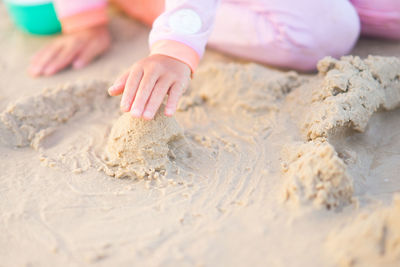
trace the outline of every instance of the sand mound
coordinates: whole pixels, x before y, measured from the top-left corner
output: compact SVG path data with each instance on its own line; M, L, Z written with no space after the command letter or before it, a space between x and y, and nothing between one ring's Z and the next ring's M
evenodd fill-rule
M191 97L191 101L184 99L180 107L183 109L188 106L204 101L213 106L217 106L222 109L227 109L231 112L233 111L243 113L277 111L279 107L279 101L294 88L300 85L302 80L296 72L283 72L266 68L256 64L232 64L216 64L204 66L198 70L191 84L195 95Z
M41 93L35 96L22 99L15 103L8 106L8 108L0 114L0 143L10 146L16 146L20 147L32 145L33 147L37 147L37 142L58 126L66 122L78 113L84 114L98 108L104 109L104 106L111 108L116 108L109 104L105 105L106 102L109 98L107 94L108 83L100 81L91 81L83 83L66 84L54 89L46 89Z
M375 112L381 107L386 110L394 109L400 104L400 59L392 57L385 57L369 56L367 59L363 60L358 57L348 56L337 60L329 57L324 59L318 63L319 74L324 76L322 82L318 87L313 88L313 96L311 105L303 126L303 130L309 140L321 137L326 137L343 127L347 127L363 132L371 116Z
M311 203L317 207L336 208L350 203L353 192L352 180L346 171L346 167L342 160L337 155L333 146L326 142L309 142L304 144L294 145L286 148L284 152L285 156L288 160L284 165L284 173L287 180L285 188L285 199L300 204L306 204Z
M360 215L353 222L342 229L333 231L328 238L326 246L329 254L342 266L398 266L400 259L400 196L396 196L391 206L385 209L380 209L373 212L374 213Z
M304 94L299 96L300 100L293 112L300 122L300 128L305 134L307 143L294 143L291 148L283 151L283 158L286 164L283 170L287 182L284 188L284 199L303 204L310 202L319 207L324 206L328 208L339 207L350 203L353 192L353 179L346 170L346 165L336 152L334 147L329 143L329 138L343 129L353 129L359 131L364 131L373 113L380 108L387 110L396 108L400 102L400 60L396 58L378 57L371 56L362 61L359 57L347 56L338 60L328 57L318 63L320 79L304 85ZM303 122L298 114L306 114Z
M162 113L164 108L160 108L154 119L149 121L134 118L128 113L123 114L116 122L111 131L108 141L106 152L108 160L107 164L112 168L107 173L116 177L131 177L144 178L157 176L158 173L165 173L168 157L174 157L170 152L170 144L175 141L183 138L183 133L182 129L173 117L167 117Z

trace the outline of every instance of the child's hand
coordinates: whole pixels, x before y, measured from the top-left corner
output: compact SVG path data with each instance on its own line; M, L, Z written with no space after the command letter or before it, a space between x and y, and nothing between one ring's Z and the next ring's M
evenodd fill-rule
M79 69L85 66L93 60L97 56L105 52L109 48L111 41L110 35L107 26L98 26L92 28L60 36L52 43L40 51L33 57L28 71L33 76L52 75L71 65L75 68Z
M167 56L161 55L152 55L134 64L131 69L118 78L114 85L109 88L109 94L113 96L123 93L121 101L121 110L125 112L129 112L136 118L142 117L149 120L153 118L163 101L166 94L169 94L165 110L165 115L169 116L173 115L177 107L178 100L188 85L191 74L191 69L187 64Z

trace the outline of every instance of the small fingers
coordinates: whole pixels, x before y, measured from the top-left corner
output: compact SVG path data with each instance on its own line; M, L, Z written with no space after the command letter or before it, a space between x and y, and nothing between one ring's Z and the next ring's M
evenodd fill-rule
M47 75L52 75L69 66L77 55L82 49L83 47L80 45L71 45L73 46L65 47L53 58L51 62L49 62L43 71L43 74L49 76Z
M55 44L51 44L51 45L44 47L40 50L38 51L31 57L30 62L31 63L37 62L41 57L42 59L42 56L46 53L50 46L54 45Z
M185 84L182 82L175 82L170 89L168 95L169 95L165 109L165 115L168 116L172 116L175 112L177 108L178 101L181 96L185 90L186 88Z
M28 71L33 76L39 76L43 74L44 74L44 70L49 63L53 60L61 50L62 48L60 45L56 44L52 44L44 49L38 53L38 55L34 57Z
M124 90L125 85L127 82L130 72L131 71L127 71L119 77L108 90L109 95L112 96L116 96L122 94Z
M73 68L78 69L85 67L88 64L95 58L106 51L107 50L109 46L109 42L102 42L92 41L82 50L76 58L73 63Z
M153 119L160 106L172 83L170 79L162 78L160 78L155 85L147 104L144 112L143 113L143 118L149 120Z
M130 112L132 116L137 118L141 117L145 106L148 100L159 77L158 73L154 71L149 71L146 73L144 73L143 78L141 81L132 105Z
M125 86L123 90L123 94L121 100L121 110L125 112L128 112L131 108L133 102L140 83L142 79L143 75L143 71L141 68L133 67L129 74L129 76L126 82Z

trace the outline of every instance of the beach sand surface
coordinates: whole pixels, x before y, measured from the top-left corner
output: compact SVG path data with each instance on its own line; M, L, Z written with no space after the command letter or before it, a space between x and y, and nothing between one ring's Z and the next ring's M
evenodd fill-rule
M400 176L400 109L400 42L362 39L349 57L338 60L327 58L319 63L319 73L301 74L291 71L282 71L248 62L239 61L208 50L188 90L182 98L176 116L170 119L163 118L161 114L151 123L131 119L119 111L119 97L109 97L106 90L116 76L148 53L147 44L148 29L115 11L110 26L115 43L108 53L83 70L66 70L52 77L32 79L25 72L32 54L53 38L29 36L15 29L6 14L4 6L0 4L0 86L0 266L319 266L400 266Z

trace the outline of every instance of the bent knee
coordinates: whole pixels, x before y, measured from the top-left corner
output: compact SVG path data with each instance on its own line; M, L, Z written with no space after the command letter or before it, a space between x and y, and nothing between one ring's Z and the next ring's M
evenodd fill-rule
M311 71L316 69L317 62L326 56L339 57L349 53L354 46L360 34L360 25L359 18L353 6L346 0L304 0L309 2L310 5L298 5L299 9L293 8L286 12L278 13L271 16L267 9L263 12L255 13L250 16L254 21L252 24L256 33L254 39L249 38L244 41L241 39L220 49L227 53L244 58L270 65L304 71ZM313 6L310 10L309 6Z
M333 17L333 21L331 21L331 25L328 26L329 37L321 42L321 45L325 47L325 50L328 56L339 57L347 54L351 52L355 45L360 35L361 30L361 26L359 17L354 7L347 1L333 1L338 3L332 7L331 13Z
M322 4L321 11L324 7L328 12L324 14L325 18L318 19L318 21L308 20L307 24L303 24L303 32L287 33L287 39L290 43L290 46L294 47L294 54L288 57L288 67L303 71L311 71L316 69L316 65L318 61L327 56L338 58L347 54L353 49L359 37L361 28L359 18L355 9L348 1L327 1L321 0Z

